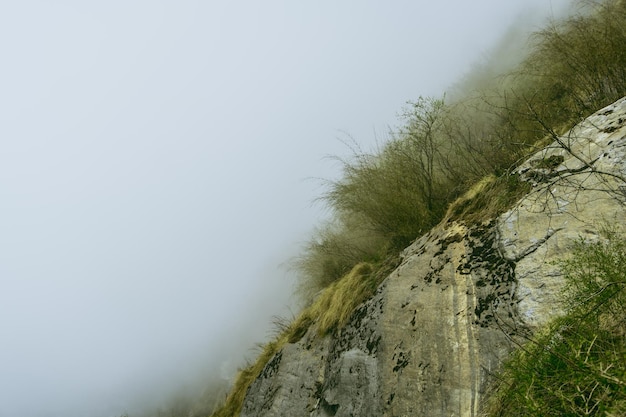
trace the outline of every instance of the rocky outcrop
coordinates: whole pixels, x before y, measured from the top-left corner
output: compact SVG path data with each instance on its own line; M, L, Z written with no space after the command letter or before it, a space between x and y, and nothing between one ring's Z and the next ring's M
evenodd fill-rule
M524 322L533 326L540 326L555 315L562 283L561 276L554 261L568 255L574 241L582 239L591 240L597 239L599 229L617 227L625 223L626 183L626 99L621 100L599 111L561 137L556 137L552 144L531 157L517 171L535 185L533 191L499 219L499 243L503 257L516 263L517 296L519 300L519 311Z
M471 228L455 223L442 224L404 250L402 264L380 285L374 296L356 309L347 325L328 336L319 337L313 325L299 341L287 345L272 358L248 391L241 415L250 417L271 416L478 416L490 378L513 348L513 342L522 332L531 331L558 314L558 298L563 280L554 261L566 256L577 239L597 239L603 223L624 223L626 211L624 189L626 173L626 100L621 100L595 114L531 158L519 168L519 174L534 184L532 191L509 211L496 219Z

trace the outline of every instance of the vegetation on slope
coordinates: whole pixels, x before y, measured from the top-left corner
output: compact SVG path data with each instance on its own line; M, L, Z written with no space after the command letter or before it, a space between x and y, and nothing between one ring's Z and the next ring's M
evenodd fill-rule
M562 133L596 110L615 101L626 93L626 6L624 1L588 2L584 14L576 15L563 22L554 22L532 36L529 55L520 65L508 74L482 81L480 87L449 103L442 98L420 98L404 109L404 126L390 134L391 139L374 152L363 152L357 145L353 146L351 158L339 159L343 168L343 177L330 182L322 199L334 213L333 220L314 236L296 263L308 295L314 294L345 274L355 265L363 261L375 263L399 251L443 219L452 203L477 183L481 183L488 195L477 195L469 201L466 194L462 205L457 202L450 213L454 220L470 222L484 220L483 212L494 215L508 207L525 189L510 173L515 164L543 145L549 132ZM491 59L497 63L498 55Z
M580 242L572 257L561 265L569 286L563 299L568 312L565 316L554 321L544 333L537 336L521 347L508 364L500 380L500 386L490 405L490 416L622 416L626 414L626 241L613 235L607 241L591 243Z
M583 1L579 13L564 21L554 22L532 36L526 58L513 70L495 77L493 71L510 51L503 48L461 83L454 99L420 97L403 111L403 126L390 134L390 140L371 153L354 145L350 157L339 159L344 173L340 179L329 182L322 199L332 211L332 220L318 229L295 262L308 306L293 322L280 326L277 337L265 346L256 362L241 371L231 392L213 416L233 416L238 414L248 388L274 354L285 344L298 340L313 325L320 334L331 333L345 322L354 308L371 295L402 249L441 220L479 223L504 211L527 191L527 185L511 174L516 164L544 144L549 130L562 133L596 110L615 101L626 93L626 0L592 1ZM518 399L502 403L494 415L518 415L516 406L540 404L550 390L558 388L578 390L578 397L601 398L616 392L623 393L624 368L606 368L617 355L624 357L624 347L615 343L617 335L604 314L573 326L583 310L576 310L538 342L554 344L555 356L531 347L519 354L519 361L527 360L529 372L525 381L516 382L517 375L506 376L511 390L505 392ZM593 369L598 380L585 380L567 387L539 387L526 404L525 392L538 386L533 382L540 377L548 380L571 367L575 369ZM529 367L534 363L550 363L549 371ZM622 398L611 406L616 413L626 400ZM542 412L528 415L561 415L538 408ZM615 248L599 246L593 248L611 252ZM177 417L172 407L172 413L162 412L162 416ZM601 345L611 347L600 353L598 349ZM595 325L600 333L591 333Z
M403 127L391 133L391 139L374 152L365 152L355 145L350 158L340 159L344 176L329 183L322 200L332 209L333 219L318 230L296 261L309 307L272 342L267 345L256 363L243 370L226 402L213 416L229 416L238 414L248 386L261 372L265 364L284 343L297 340L311 324L316 324L319 332L328 333L344 322L357 304L366 298L384 275L376 272L413 240L444 219L470 223L481 222L504 211L528 190L512 173L515 164L545 144L547 129L562 133L596 110L615 101L626 93L626 6L626 2L621 1L586 1L582 12L562 22L555 22L533 35L529 55L513 72L483 81L479 87L448 103L442 98L419 98L405 109ZM565 343L559 357L540 359L555 362L554 371L570 366L570 361L588 361L601 340L586 333L572 345ZM601 371L610 358L594 358L594 363ZM567 332L561 323L559 334L565 338ZM373 272L363 273L364 261ZM357 293L355 299L344 296ZM623 374L614 377L624 381ZM595 390L593 383L586 390Z

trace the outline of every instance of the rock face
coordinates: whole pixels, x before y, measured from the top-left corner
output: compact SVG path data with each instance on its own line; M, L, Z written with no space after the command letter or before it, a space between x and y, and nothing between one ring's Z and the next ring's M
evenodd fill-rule
M379 287L375 296L357 308L347 325L330 336L318 337L314 326L298 342L289 344L274 356L248 391L241 414L246 417L277 416L293 417L306 416L479 416L490 377L514 347L512 341L523 332L532 331L558 314L558 300L563 278L553 261L564 258L578 239L597 239L604 221L611 225L624 223L626 212L626 98L595 114L531 158L518 169L520 175L533 184L533 190L511 210L498 218L471 228L455 223L441 224L404 251L402 263Z

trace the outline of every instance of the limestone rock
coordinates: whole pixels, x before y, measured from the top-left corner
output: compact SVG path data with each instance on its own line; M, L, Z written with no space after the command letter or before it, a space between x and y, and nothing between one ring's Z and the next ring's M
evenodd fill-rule
M533 190L512 209L497 219L469 228L459 224L440 224L406 249L401 264L379 287L374 297L357 308L346 326L329 336L318 337L314 325L299 342L286 346L268 363L260 376L249 388L241 415L246 417L353 416L479 416L490 377L514 347L512 341L520 334L543 324L555 315L562 277L553 261L565 257L577 239L597 239L602 222L623 223L626 213L624 189L626 170L626 98L596 113L519 167L519 173L534 184Z
M578 239L597 240L600 228L623 224L625 219L626 139L626 99L622 99L591 116L520 166L518 172L534 182L534 189L511 210L500 217L498 226L501 249L504 257L516 263L517 296L520 300L519 309L524 321L531 326L541 326L557 313L559 293L562 286L562 276L553 262L567 255Z

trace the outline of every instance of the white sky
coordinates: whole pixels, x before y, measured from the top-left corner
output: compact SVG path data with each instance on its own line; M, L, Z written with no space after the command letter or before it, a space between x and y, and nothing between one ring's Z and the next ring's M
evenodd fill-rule
M560 14L568 0L550 0L345 1L81 0L19 0L0 3L0 417L114 417L144 401L160 401L165 393L221 368L232 370L267 333L272 314L285 314L292 286L279 264L291 258L324 214L310 202L320 194L319 183L305 178L336 176L336 169L323 156L348 152L338 139L345 130L366 146L384 135L406 102L422 95L440 95L490 49L509 26L522 18L522 11L535 10L533 25L551 13Z

